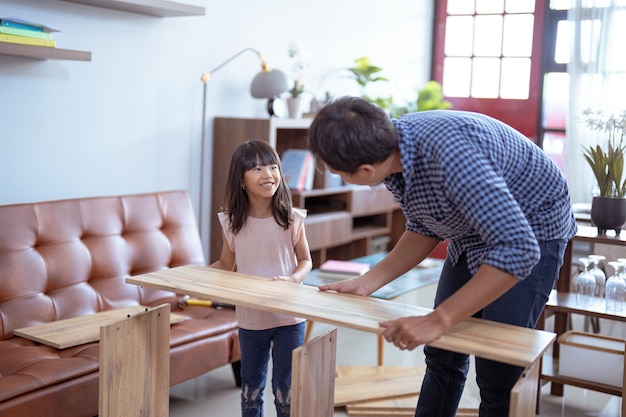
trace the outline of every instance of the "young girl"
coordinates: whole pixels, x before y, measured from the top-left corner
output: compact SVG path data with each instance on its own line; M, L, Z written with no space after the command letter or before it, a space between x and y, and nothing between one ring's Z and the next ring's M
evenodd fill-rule
M267 143L260 141L249 141L240 145L232 156L226 188L224 210L217 215L222 227L223 245L220 258L211 267L272 279L301 283L310 271L312 263L304 226L305 210L292 208L290 192L283 179L280 160L275 150ZM265 388L270 351L273 365L272 388L278 417L288 417L290 410L290 399L292 350L304 343L304 319L237 306L236 310L239 327L242 390L241 405L243 417L263 417L263 392Z

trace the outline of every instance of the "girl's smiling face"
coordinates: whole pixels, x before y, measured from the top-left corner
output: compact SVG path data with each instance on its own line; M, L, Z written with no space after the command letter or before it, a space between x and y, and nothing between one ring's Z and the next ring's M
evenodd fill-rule
M242 185L250 197L255 196L265 198L270 198L277 192L281 179L281 174L279 166L276 164L265 165L263 166L258 164L254 167L245 171Z

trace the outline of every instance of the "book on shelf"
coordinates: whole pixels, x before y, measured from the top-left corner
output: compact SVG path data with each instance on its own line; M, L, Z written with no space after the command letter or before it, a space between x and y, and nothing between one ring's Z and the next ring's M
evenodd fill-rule
M333 260L328 260L322 264L317 271L318 277L333 279L348 279L357 277L362 275L369 271L370 267L370 264L362 262Z
M0 20L0 26L5 27L33 31L44 32L48 33L53 32L58 32L58 30L39 23L27 21L22 19L11 17L2 17Z
M2 33L0 33L0 42L21 44L39 46L50 47L54 48L56 45L56 41L51 39L40 39L21 36L10 35Z
M307 191L312 189L315 171L315 162L312 153L305 149L289 149L283 152L281 159L282 170L285 181L290 189L300 191Z
M12 27L0 26L0 34L6 34L11 35L28 37L40 39L52 39L52 36L50 32L39 31L14 28Z

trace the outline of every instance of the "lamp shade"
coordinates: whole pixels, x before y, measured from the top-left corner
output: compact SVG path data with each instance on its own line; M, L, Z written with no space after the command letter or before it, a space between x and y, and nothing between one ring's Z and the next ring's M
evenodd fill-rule
M281 70L271 69L273 70L259 72L252 81L250 89L251 95L255 98L265 98L269 99L279 95L288 90L288 83L286 75Z

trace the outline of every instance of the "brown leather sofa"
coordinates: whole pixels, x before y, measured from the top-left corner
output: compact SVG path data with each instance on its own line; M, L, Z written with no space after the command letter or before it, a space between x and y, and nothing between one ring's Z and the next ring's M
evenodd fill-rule
M172 325L170 339L170 386L192 378L231 363L236 370L240 358L235 315L233 309L218 309L201 306L178 307L179 294L139 287L124 282L130 276L187 264L205 264L204 257L190 198L186 191L168 191L155 193L78 199L0 206L0 417L90 417L98 415L99 345L95 342L60 350L12 335L15 329L122 307L137 305L153 306L170 303L174 312L185 317L183 322Z

